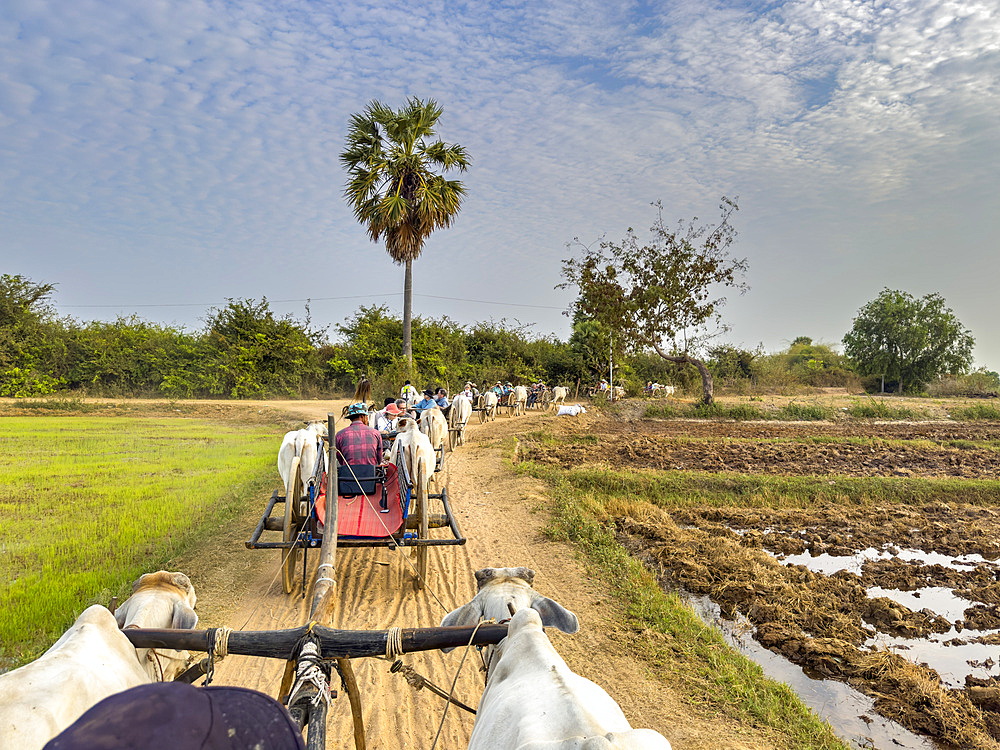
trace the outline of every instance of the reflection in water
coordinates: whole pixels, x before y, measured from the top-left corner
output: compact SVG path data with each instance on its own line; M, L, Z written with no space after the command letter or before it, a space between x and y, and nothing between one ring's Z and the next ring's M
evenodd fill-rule
M949 688L960 689L965 686L965 676L985 678L998 674L1000 666L997 662L998 650L996 645L968 642L979 637L999 634L1000 630L975 631L970 629L958 630L953 628L945 634L932 634L925 638L907 638L878 633L865 643L868 648L890 648L912 663L925 664L939 673L943 684ZM806 553L776 557L785 565L800 564L814 572L831 575L839 571L846 571L861 575L863 564L872 560L896 559L917 565L939 565L956 570L967 570L975 566L1000 567L997 563L977 554L955 556L913 549L900 549L888 547L881 549L869 548L844 556L833 556L826 553L814 556ZM963 620L965 610L978 603L956 595L948 587L925 587L910 591L872 587L867 590L869 598L886 597L914 611L926 609L952 622Z
M805 674L802 669L784 657L763 647L752 637L753 625L739 614L737 621L722 619L719 606L706 597L682 592L700 618L719 629L727 642L760 666L768 677L787 684L795 691L803 702L830 724L836 734L856 748L899 748L907 750L934 750L939 747L931 741L914 734L895 722L880 716L875 712L873 700L844 683L832 680L813 679Z

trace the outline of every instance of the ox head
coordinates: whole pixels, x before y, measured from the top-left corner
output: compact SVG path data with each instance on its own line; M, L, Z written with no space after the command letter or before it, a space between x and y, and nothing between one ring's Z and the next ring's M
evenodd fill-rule
M579 628L578 617L553 600L541 595L532 588L535 571L525 567L512 568L486 568L476 572L478 591L472 601L449 613L441 622L441 626L462 626L475 625L481 620L507 620L510 616L510 607L517 611L530 608L537 612L543 626L556 628L568 634L576 633Z
M197 625L198 617L194 610L197 598L191 581L185 574L178 572L159 571L140 576L133 584L131 597L119 606L114 615L119 627L191 629ZM177 651L166 649L137 649L137 657L152 680L170 681L186 669L190 656L187 651Z

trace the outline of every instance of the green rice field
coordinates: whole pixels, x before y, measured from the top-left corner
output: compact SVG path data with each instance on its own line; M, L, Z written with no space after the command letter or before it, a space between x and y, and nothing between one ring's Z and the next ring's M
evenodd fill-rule
M278 442L275 428L192 419L72 417L0 417L0 582L0 672L35 657L51 644L82 610L94 603L107 604L112 595L127 596L131 582L142 573L165 567L169 560L258 498L249 496L275 474L274 463Z

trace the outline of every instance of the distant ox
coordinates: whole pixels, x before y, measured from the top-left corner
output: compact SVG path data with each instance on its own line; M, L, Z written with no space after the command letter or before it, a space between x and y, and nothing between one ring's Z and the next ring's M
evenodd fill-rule
M0 747L13 750L37 750L71 724L94 704L115 693L156 680L171 681L185 669L188 653L159 649L135 649L118 628L194 628L198 618L193 609L196 599L192 583L185 574L161 571L141 576L133 586L133 594L113 615L106 607L94 605L85 610L68 630L38 659L0 677Z
M574 633L579 629L576 616L551 599L540 595L531 588L535 571L522 568L488 568L476 572L478 592L472 601L448 614L441 626L473 625L484 619L506 620L510 616L508 636L495 647L486 647L487 685L480 701L469 746L469 750L659 750L670 750L670 743L657 732L646 729L633 729L617 704L601 687L572 671L555 650L543 630L543 626L554 627L566 633ZM509 606L515 610L513 617L509 613Z
M460 445L464 444L465 432L465 428L472 413L472 401L468 398L461 394L457 394L452 403L448 418L449 424L449 429L457 431L457 439L456 444Z
M513 389L511 397L511 403L514 408L514 415L522 415L526 413L526 407L528 395L527 388L521 385L517 385Z
M568 395L568 388L561 386L557 386L552 389L552 400L550 404L550 409L555 408L564 403Z

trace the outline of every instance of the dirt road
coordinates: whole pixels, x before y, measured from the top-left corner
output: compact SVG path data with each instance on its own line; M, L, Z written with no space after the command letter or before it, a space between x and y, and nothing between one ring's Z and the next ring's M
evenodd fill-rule
M406 552L368 549L340 550L337 561L338 605L332 626L352 629L433 626L448 612L474 596L474 570L489 566L529 566L537 572L535 588L578 613L582 629L575 637L552 632L553 643L572 668L606 687L634 725L655 728L668 737L677 750L708 748L767 748L776 745L767 736L686 703L681 695L650 676L648 667L631 655L629 646L643 636L623 628L621 613L566 545L547 540L542 533L547 519L545 489L534 480L515 475L505 463L510 451L501 444L514 423L521 429L539 426L554 417L532 413L512 421L505 417L484 426L470 425L468 442L448 457L449 495L468 542L464 547L430 548L427 588L416 593ZM306 621L308 601L281 593L277 553L226 551L227 560L218 571L205 570L199 589L204 625L224 624L249 630L295 627ZM353 663L361 690L368 748L431 748L445 704L427 691L416 692L381 659L357 659ZM231 656L216 668L216 683L247 686L274 695L280 682L282 662ZM449 687L462 658L462 648L447 655L436 652L406 656L403 660L440 686ZM352 748L351 717L346 695L335 700L329 719L328 748ZM466 748L474 717L453 707L447 715L437 748ZM484 687L475 650L471 652L458 679L455 694L466 703L476 705ZM280 406L307 418L322 418L333 405L329 402L290 402ZM245 586L234 584L225 569L246 576Z

